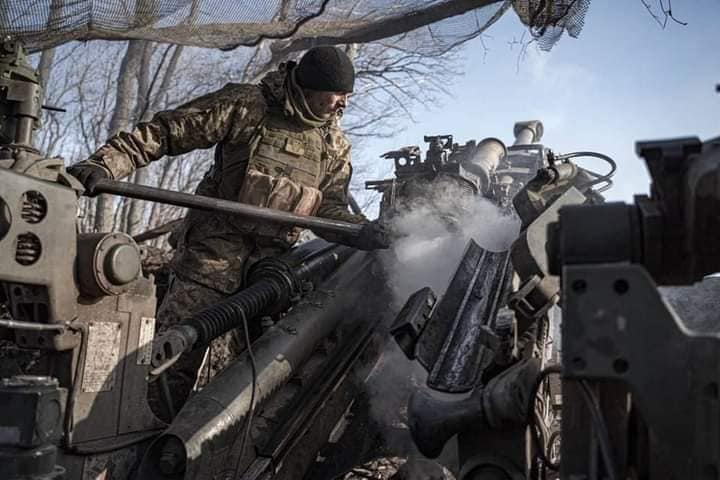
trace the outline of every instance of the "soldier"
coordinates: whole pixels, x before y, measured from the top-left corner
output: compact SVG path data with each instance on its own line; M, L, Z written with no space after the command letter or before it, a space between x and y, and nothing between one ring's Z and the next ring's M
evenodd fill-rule
M231 84L170 111L160 112L149 122L139 124L132 132L122 132L112 137L89 158L70 167L67 171L81 181L91 195L97 180L120 178L166 155L179 155L195 149L215 147L215 162L195 191L200 194L298 213L364 224L361 235L354 239L329 239L367 250L388 248L388 237L382 226L348 210L348 185L351 177L350 144L340 128L339 120L353 90L355 73L351 60L339 48L324 46L309 50L298 64L288 62L264 77L259 85ZM179 233L176 253L171 264L174 276L168 292L158 311L159 332L242 288L247 267L261 258L282 253L297 239L298 230L272 224L261 224L225 214L190 210ZM168 378L175 403L183 402L194 386L203 352L194 352L176 364ZM232 332L211 345L209 359L211 376L221 369L245 347L239 334Z

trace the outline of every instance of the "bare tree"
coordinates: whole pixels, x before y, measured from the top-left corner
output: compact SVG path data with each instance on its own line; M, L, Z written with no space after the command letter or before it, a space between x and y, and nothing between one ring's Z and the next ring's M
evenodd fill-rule
M480 34L506 10L510 2L504 2L492 17L478 21L463 35L453 37L451 42L428 24L432 21L467 11L462 9L498 3L478 0L456 2L456 9L443 12L431 6L419 9L417 16L388 22L362 9L367 6L358 0L339 0L331 6L332 21L317 21L300 26L292 39L263 38L256 46L223 51L163 44L142 40L131 40L124 45L113 42L95 41L92 50L76 44L63 45L55 53L57 66L49 90L49 101L69 106L67 115L49 115L43 147L66 157L72 163L88 156L113 133L147 120L157 111L175 107L194 97L218 88L229 82L256 82L283 61L296 60L302 51L314 42L344 44L354 59L357 73L356 90L343 124L358 153L365 138L388 137L397 133L404 120L412 120L413 105L436 105L447 92L447 85L461 72L458 67L459 51L463 42ZM184 214L181 208L101 197L83 204L83 228L99 230L122 229L131 234L157 227ZM211 151L199 151L178 157L165 159L137 172L133 181L184 191L193 190L212 160ZM370 171L355 154L355 180L353 184L355 191ZM281 23L295 4L295 0L283 0L274 20ZM187 17L190 24L197 13L197 2ZM134 11L139 15L154 14L146 8ZM405 30L421 26L411 33Z
M109 126L109 134L113 135L129 127L130 123L134 97L133 86L133 77L136 76L142 62L145 45L146 41L138 40L132 40L128 42L126 51L121 64L117 79L117 86L115 98L115 103ZM95 230L100 231L107 231L113 228L113 207L114 199L107 195L100 195L97 200L95 220Z
M672 0L667 0L667 7L663 0L657 0L657 6L661 13L659 15L648 1L650 0L640 0L649 13L661 28L665 29L669 19L674 22L683 26L688 26L687 22L682 21L676 18L673 13Z

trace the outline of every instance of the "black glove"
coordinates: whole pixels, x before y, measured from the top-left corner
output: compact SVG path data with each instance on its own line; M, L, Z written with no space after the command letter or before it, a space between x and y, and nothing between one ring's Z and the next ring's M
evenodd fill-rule
M67 168L67 172L81 182L85 188L85 194L88 196L95 196L98 194L94 192L94 188L98 181L112 178L108 171L104 168L100 166L86 163L78 163Z
M390 247L391 241L391 235L389 230L384 225L376 220L371 222L364 224L359 236L354 239L351 245L361 250L367 250L386 249Z

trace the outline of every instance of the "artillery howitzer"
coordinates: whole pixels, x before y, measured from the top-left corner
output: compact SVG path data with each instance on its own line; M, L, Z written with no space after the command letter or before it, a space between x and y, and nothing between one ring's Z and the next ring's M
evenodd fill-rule
M573 167L567 160L584 156L605 156L591 152L578 152L558 156L539 143L544 131L540 121L517 122L514 128L515 141L509 148L499 139L490 137L479 141L471 140L461 145L455 142L452 135L425 136L424 140L429 144L424 160L419 146L410 146L384 153L381 157L395 161L395 178L366 182L366 188L382 193L381 209L382 215L391 217L394 209L404 210L415 206L407 204L421 197L446 196L444 191L448 188L456 195L478 195L490 199L508 213L512 213L512 200L539 171L549 166L562 169L571 169L574 184L582 187L584 194L592 196L592 201L602 201L598 195L612 184L610 178L615 171L603 176L586 169Z
M383 155L395 161L396 179L367 182L367 187L382 192L381 212L387 217L403 216L406 210L423 207L446 220L449 230L461 237L473 237L476 232L468 231L464 224L475 223L477 196L489 199L508 215L520 217L521 231L510 250L494 251L471 240L442 297L425 287L410 296L391 331L408 358L416 360L427 370L427 389L418 390L410 399L408 411L410 430L421 453L437 458L449 438L457 434L461 478L525 478L532 468L525 451L527 406L536 372L553 360L553 330L560 318L556 305L560 292L557 278L549 274L544 248L547 225L557 218L557 211L564 204L602 202L600 192L608 187L616 167L612 159L590 151L558 156L539 143L544 129L539 121L516 123L514 145L507 147L495 137L458 146L450 135L424 137L429 144L424 162L419 147L406 147ZM543 382L536 414L542 448L548 450L558 435L559 410L549 387ZM570 159L583 156L599 157L612 165L609 173L602 175L573 164ZM461 400L435 399L432 390L453 394Z
M689 285L720 269L717 213L720 140L683 139L638 143L636 152L646 160L653 181L651 197L637 195L635 205L600 203L591 188L608 180L590 172L591 180L578 179L576 166L567 163L546 166L514 198L515 209L522 221L522 233L508 252L490 253L471 241L442 298L426 287L411 295L396 322L393 334L410 359L417 359L427 370L429 388L459 394L456 399L438 398L421 389L412 396L408 408L410 428L418 448L429 456L436 456L451 437L457 434L461 479L484 480L542 478L551 470L559 470L561 479L645 479L716 478L720 459L717 394L719 382L717 321L693 332L692 316L677 317L655 285ZM562 361L547 356L547 336L555 303L562 305ZM548 415L548 400L562 406L562 415ZM685 288L679 295L687 297L694 290ZM525 441L529 426L533 442Z
M36 73L27 65L20 45L10 42L1 45L0 108L3 115L0 167L0 330L3 342L2 376L11 377L0 385L0 475L3 479L38 478L268 478L293 478L305 471L361 384L362 368L369 368L377 352L377 327L393 314L385 305L382 274L373 256L319 240L309 241L280 258L258 263L250 274L250 287L165 335L154 338L156 297L152 279L142 275L139 249L133 239L122 233L76 233L77 196L83 187L65 173L62 158L46 159L32 145L32 131L38 127L41 92ZM166 426L147 403L148 380L171 359L192 348L203 348L210 339L239 325L253 347L185 404ZM313 226L336 234L357 235L357 226L205 198L106 181L98 189L198 208L229 211L288 225ZM360 295L342 295L359 287L376 300L371 306ZM271 321L260 317L285 312Z
M0 156L0 278L3 306L0 333L34 377L17 376L0 384L0 474L5 478L130 478L293 478L305 471L362 382L348 372L369 368L376 356L378 329L395 315L375 257L318 240L302 245L284 257L255 265L251 287L153 341L155 298L152 280L141 275L138 248L131 238L119 233L76 234L74 223L79 185L64 173L62 159L46 159L32 147L32 131L39 119L39 87L31 69L24 68L20 49L5 43L2 105L4 118ZM506 148L496 139L456 146L449 136L428 137L430 146L424 166L418 148L407 151L408 165L396 164L396 179L371 184L383 192L382 215L389 218L447 180L470 196L486 196L507 209L512 198L524 230L510 252L491 252L471 243L445 294L440 298L423 289L410 299L394 331L404 350L428 367L430 386L452 392L472 392L467 399L443 402L419 392L410 404L410 424L422 450L432 455L452 434L459 434L460 478L524 478L529 473L539 475L548 462L527 462L525 435L528 418L538 434L532 453L545 458L553 437L552 396L544 380L557 369L538 371L549 363L549 321L561 294L564 311L562 476L621 478L631 468L642 478L669 478L652 472L675 472L671 478L714 478L718 467L716 337L689 336L675 323L640 264L662 282L691 282L718 268L715 176L719 150L693 140L647 145L643 148L655 182L652 199L639 198L636 206L599 205L596 193L609 183L609 175L592 174L538 145L542 129L537 121L517 125L515 146ZM182 407L168 427L146 403L147 378L183 352L237 326L255 338L250 350ZM193 198L107 182L99 188L204 208L245 209L242 205L218 204L216 199ZM354 234L352 226L283 217L293 223ZM257 321L271 303L293 308L274 323ZM660 392L660 373L683 381L686 388ZM658 321L658 330L649 332L636 320L651 311ZM680 362L662 370L654 368L670 350ZM677 425L686 408L692 412L693 422ZM389 155L400 163L404 154ZM628 388L634 401L628 408Z
M74 222L80 185L65 173L62 159L46 159L32 145L32 130L39 126L40 89L35 73L26 66L20 46L8 42L3 47L4 112L1 180L0 281L6 313L0 323L7 349L17 354L18 368L6 361L3 375L13 376L0 390L4 402L14 405L0 416L4 432L19 432L0 438L2 476L9 478L57 478L63 474L70 479L99 475L121 480L136 473L139 478L294 478L308 466L362 383L352 372L370 368L377 354L378 329L395 315L376 257L317 240L301 245L285 257L257 264L251 272L249 288L154 339L156 297L153 282L141 274L139 249L133 239L121 233L78 234ZM184 352L203 345L232 327L243 330L253 347L176 411L170 404L171 423L167 426L147 404L148 380ZM258 209L239 204L113 182L98 183L98 190L199 208L218 209L350 235L357 234L356 226ZM260 318L274 311L270 309L286 310L284 317L261 325ZM435 162L452 175L442 161L442 147L433 139ZM477 191L492 187L476 174Z

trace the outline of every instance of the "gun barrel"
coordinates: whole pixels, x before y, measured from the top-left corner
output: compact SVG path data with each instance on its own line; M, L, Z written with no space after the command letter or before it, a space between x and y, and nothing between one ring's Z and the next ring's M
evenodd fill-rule
M517 122L514 127L514 131L515 141L513 145L528 145L539 142L542 138L544 131L542 122L538 120L530 120L532 121Z
M478 176L482 179L482 191L486 194L490 191L491 175L497 168L501 161L507 154L507 149L503 142L496 138L488 137L479 142L473 155L463 163L463 167Z
M201 473L211 471L221 464L232 468L233 478L240 478L254 456L257 460L270 457L255 456L255 447L243 452L229 447L239 439L251 410L253 383L256 382L255 408L262 408L304 365L325 339L338 330L338 339L345 339L342 345L359 344L358 335L374 328L372 319L381 320L388 308L390 298L381 296L386 293L375 274L373 257L363 253L353 256L328 278L252 344L252 349L257 375L253 378L250 356L246 352L186 403L168 428L154 443L146 453L137 477L142 480L156 479L211 478ZM309 405L307 395L292 398L300 399L288 423L282 422L277 425L271 439L266 436L270 431L252 433L250 442L257 442L256 447L274 453L288 449L286 434L299 438L304 435L302 425L296 423L310 417L312 411L318 407ZM370 304L358 295L342 296L336 294L360 286L367 286L378 298ZM343 350L340 354L344 360L336 365L339 371L327 373L341 378L357 355L353 352ZM330 396L332 381L324 395ZM287 419L286 414L276 418Z
M341 221L296 214L270 208L260 207L222 199L168 190L125 182L110 180L101 180L94 186L93 193L106 193L144 200L146 200L201 210L229 213L245 217L250 219L267 221L285 225L302 227L325 232L355 237L359 235L363 226Z

